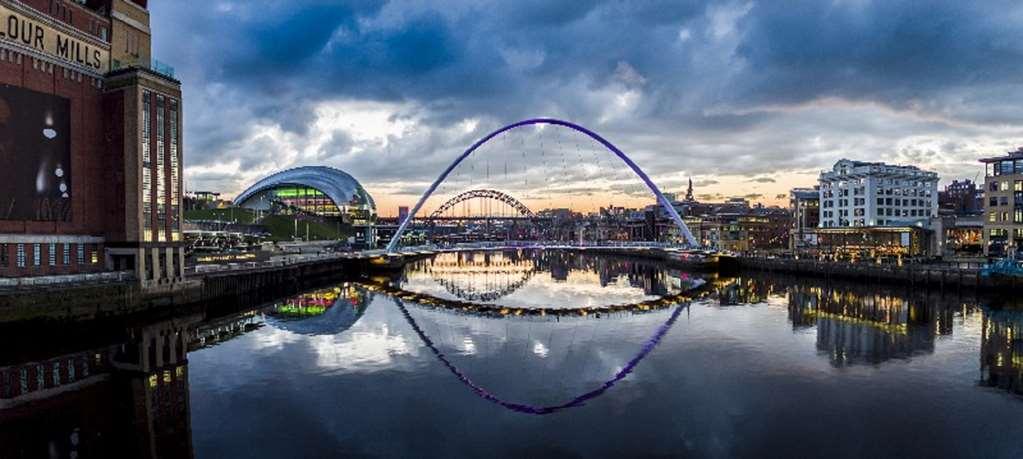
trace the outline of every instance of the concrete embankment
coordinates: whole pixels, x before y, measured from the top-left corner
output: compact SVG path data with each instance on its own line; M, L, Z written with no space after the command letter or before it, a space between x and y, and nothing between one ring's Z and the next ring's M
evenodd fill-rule
M326 282L361 272L365 267L366 261L334 258L192 275L186 282L143 289L138 283L131 281L79 284L38 285L27 288L0 290L0 323L46 320L88 320L184 306L243 298L254 303L314 288Z
M826 278L839 278L862 281L919 285L942 286L1006 290L1023 287L1023 278L1000 276L982 276L978 268L962 268L938 265L906 263L901 266L886 264L882 265L866 263L832 262L778 258L736 257L734 261L739 270L753 270L794 274Z

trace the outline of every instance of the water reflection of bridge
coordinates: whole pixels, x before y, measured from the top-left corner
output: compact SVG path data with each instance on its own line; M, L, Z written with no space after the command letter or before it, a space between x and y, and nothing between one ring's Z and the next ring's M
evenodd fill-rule
M529 281L537 271L536 263L531 258L519 256L515 253L493 252L476 253L464 252L442 254L420 262L412 270L428 274L434 282L442 286L455 297L469 301L484 302L491 302L515 292Z
M589 254L565 251L520 249L496 251L444 253L412 263L404 274L407 280L429 279L459 299L476 302L492 302L511 294L529 283L538 273L545 272L556 282L568 282L570 275L594 276L601 287L606 287L623 279L632 287L643 290L646 295L668 295L688 288L692 277L681 269L665 268L652 261L621 256Z

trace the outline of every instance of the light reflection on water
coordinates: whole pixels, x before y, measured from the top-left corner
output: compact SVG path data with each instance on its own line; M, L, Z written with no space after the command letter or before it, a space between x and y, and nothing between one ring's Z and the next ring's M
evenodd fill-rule
M492 317L425 307L350 282L298 296L273 305L189 321L186 397L161 397L167 407L184 406L184 428L152 429L155 445L189 444L198 457L449 456L587 456L684 455L700 457L774 456L883 457L1023 457L1023 312L1002 306L1003 298L755 274L732 278L707 278L714 294L692 304L646 312L580 317ZM677 292L687 275L646 262L557 253L469 254L416 265L391 281L395 285L447 299L522 306L622 304ZM31 439L64 438L76 425L82 438L97 444L96 425L106 426L103 438L115 438L120 418L104 423L61 407L62 422L28 422L0 413L0 451ZM0 369L0 400L8 399L17 383L18 363ZM151 412L158 425L181 425L182 409ZM95 403L94 397L139 397L114 390L75 403ZM153 394L170 388L159 375ZM92 372L119 374L100 364ZM147 328L163 331L165 323L147 324Z
M472 301L476 303L523 307L587 307L639 302L682 291L689 287L692 274L676 269L667 269L653 262L634 259L605 256L586 256L564 251L518 250L516 251L446 253L411 264L397 284L404 290L426 294L443 299Z

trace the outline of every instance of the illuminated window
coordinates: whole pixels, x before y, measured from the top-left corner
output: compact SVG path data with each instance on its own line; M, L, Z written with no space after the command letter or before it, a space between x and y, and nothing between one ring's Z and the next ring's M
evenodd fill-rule
M149 235L152 224L152 195L153 191L152 182L152 170L151 166L152 160L151 144L152 104L152 93L148 91L143 91L141 144L142 154L142 166L141 170L142 180L142 228L145 240L149 242Z
M991 223L995 223L997 220L997 212L990 212L988 217L988 221Z
M20 268L26 267L26 258L25 245L22 243L18 243L16 249L16 266Z
M148 165L151 161L151 155L149 142L151 130L151 93L148 91L143 91L143 97L142 120L142 139L143 164Z
M1009 191L1010 184L1011 183L1007 180L1003 181L999 181L999 190L1002 191Z
M41 243L33 243L33 266L37 267L41 266Z
M166 186L166 174L165 159L166 155L165 146L165 135L166 131L165 120L165 116L166 100L164 96L158 94L156 97L156 108L155 112L156 116L156 164L155 168L156 178L156 229L158 241L165 241L165 235L163 230L166 220L167 205Z
M64 243L62 252L63 262L64 266L70 265L70 261L71 245L70 243Z
M178 105L177 101L173 99L169 99L169 115L170 131L169 135L170 183L170 203L171 231L174 232L180 230L180 218L178 208L180 201L180 192L179 187L180 175L180 171L178 143L179 132L178 121Z
M49 243L48 248L48 262L49 266L56 266L56 247L57 247L56 243Z

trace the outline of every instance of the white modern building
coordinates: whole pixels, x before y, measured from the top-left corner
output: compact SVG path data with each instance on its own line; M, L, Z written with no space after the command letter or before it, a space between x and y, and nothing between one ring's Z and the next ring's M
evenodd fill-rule
M914 166L890 165L878 162L865 162L842 159L835 164L832 170L822 172L819 178L820 212L820 227L903 226L925 224L938 213L937 173L922 170Z

